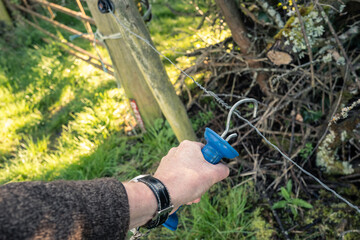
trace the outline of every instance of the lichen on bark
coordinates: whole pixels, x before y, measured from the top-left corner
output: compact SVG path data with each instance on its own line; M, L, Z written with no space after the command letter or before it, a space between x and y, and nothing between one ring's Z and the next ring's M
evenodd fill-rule
M359 165L356 160L350 162L348 156L354 155L349 148L344 147L352 142L358 145L360 144L360 139L357 133L360 127L360 121L359 110L354 110L352 111L347 111L346 115L342 121L334 122L331 124L329 133L327 134L317 150L316 161L317 166L321 168L325 173L329 174L333 174L348 175L360 171Z

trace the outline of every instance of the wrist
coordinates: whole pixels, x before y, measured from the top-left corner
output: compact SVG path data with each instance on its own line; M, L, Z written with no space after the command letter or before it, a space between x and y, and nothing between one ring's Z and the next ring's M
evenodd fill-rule
M155 213L157 209L157 202L156 198L154 194L149 187L142 183L138 182L129 182L123 184L126 190L128 197L130 216L130 224L129 228L131 229L135 227L141 226L145 224L150 220L151 220Z
M164 223L168 219L169 215L172 211L174 209L169 192L167 188L162 181L150 175L141 175L131 180L133 181L140 182L146 185L153 193L157 201L157 210L152 219L145 224L144 227L151 229L156 227Z
M124 184L128 194L130 211L130 229L134 227L143 226L149 229L156 227L164 223L167 219L170 213L173 211L174 207L168 190L164 183L159 179L156 178L149 175L141 175L131 180L129 183Z

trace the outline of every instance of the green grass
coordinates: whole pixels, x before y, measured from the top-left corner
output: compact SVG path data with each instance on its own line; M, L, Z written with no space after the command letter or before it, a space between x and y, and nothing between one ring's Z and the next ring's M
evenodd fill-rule
M253 190L253 184L251 183L239 187L231 188L230 183L224 182L225 183L215 185L206 194L202 196L200 203L189 206L184 206L178 211L179 223L178 229L174 232L170 231L163 227L155 230L149 235L148 239L211 239L215 240L220 239L260 239L264 240L269 239L276 235L275 231L262 216L263 208L259 206L255 208L253 207L257 198Z
M197 30L202 17L195 17L196 9L195 11L195 6L184 0L176 1L170 0L154 1L152 3L153 20L148 25L151 36L154 43L158 50L177 64L181 69L185 69L195 64L196 57L186 57L183 55L196 49L203 48L219 42L232 35L230 30L220 24L215 24L212 26L205 21L203 27ZM171 81L174 83L180 74L180 71L164 59L162 59ZM194 15L175 15L163 4L168 3L178 12L194 14ZM207 8L206 1L196 1L202 11L206 12ZM192 88L193 83L187 79L186 83ZM195 77L196 80L201 80L203 74Z
M250 230L250 221L251 213L246 211L248 207L247 204L248 196L245 188L224 189L223 186L217 186L212 194L220 194L212 196L208 193L204 195L200 204L193 206L189 209L190 214L182 218L181 219L183 226L184 224L185 232L179 231L179 235L187 234L191 236L195 239L239 239L247 236L251 236L252 234Z

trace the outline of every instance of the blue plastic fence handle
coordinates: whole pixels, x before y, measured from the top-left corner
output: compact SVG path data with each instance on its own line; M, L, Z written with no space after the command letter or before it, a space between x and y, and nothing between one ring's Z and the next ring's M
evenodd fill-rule
M212 129L206 128L204 136L207 143L201 150L204 157L206 161L213 164L217 164L222 158L226 158L231 159L240 155L234 148L230 146L230 144L223 139L216 133ZM177 229L178 222L178 218L175 211L175 213L171 214L167 220L163 225L167 228L173 231Z

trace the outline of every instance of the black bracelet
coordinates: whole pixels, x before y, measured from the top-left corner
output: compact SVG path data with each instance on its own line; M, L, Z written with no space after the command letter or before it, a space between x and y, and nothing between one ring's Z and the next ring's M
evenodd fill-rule
M172 203L171 202L170 196L168 191L164 184L159 180L149 175L142 175L138 177L137 177L132 180L133 181L141 182L145 184L151 189L155 196L157 201L157 210L155 214L151 220L144 225L146 228L151 229L156 227L164 223L168 218L170 213L173 209L174 207Z

